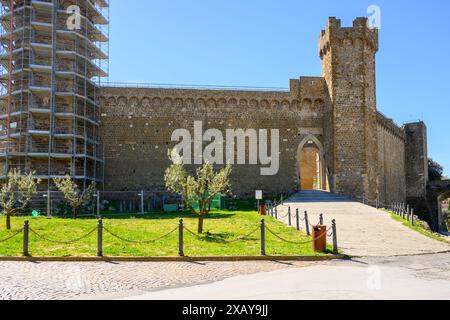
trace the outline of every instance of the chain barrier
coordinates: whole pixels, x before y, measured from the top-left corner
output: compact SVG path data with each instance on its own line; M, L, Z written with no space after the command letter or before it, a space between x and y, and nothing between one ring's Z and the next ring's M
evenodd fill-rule
M86 234L78 238L68 241L60 241L52 239L51 239L40 234L31 228L28 230L42 240L53 243L60 244L72 244L80 241L88 237L98 230L96 226L93 230Z
M278 213L278 217L279 219L283 219L289 216L289 212L284 215L280 215L280 213Z
M247 234L236 238L237 239L231 240L222 240L223 242L228 244L233 243L244 240L249 237L255 233L259 230L260 230L260 228L259 226ZM203 240L203 238L185 226L182 227L186 230L186 231L200 240Z
M259 226L257 227L251 232L243 236L237 238L233 240L224 240L224 242L230 244L228 243L233 243L244 240L249 237L255 233L259 230L260 230L260 228Z
M280 236L274 232L268 227L267 226L265 227L267 231L280 240L287 243L298 245L302 245L317 241L318 240L327 235L324 233L313 240L309 240L304 242L297 242L288 240Z
M178 230L178 226L166 234L165 234L162 236L155 239L149 240L133 240L122 237L111 231L107 228L103 226L103 230L110 234L112 236L122 241L130 243L141 244L154 243L167 237L174 233L174 232Z
M6 238L0 240L0 243L3 243L8 241L12 239L23 232L23 229L20 229L20 230L13 234L14 235L9 236Z
M199 235L192 231L190 229L183 225L183 229L185 230L192 235L200 240L203 240L203 238L199 236Z

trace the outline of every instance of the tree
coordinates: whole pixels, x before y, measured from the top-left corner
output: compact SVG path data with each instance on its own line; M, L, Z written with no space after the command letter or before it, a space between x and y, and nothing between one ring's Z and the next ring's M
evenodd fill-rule
M81 191L76 183L68 175L64 178L53 179L58 190L63 193L65 199L68 204L72 209L74 219L77 219L77 210L88 205L92 201L96 188L96 183L92 182L84 191Z
M27 175L21 175L20 171L15 170L8 173L7 180L1 185L0 194L0 205L6 217L6 226L7 230L11 230L11 216L23 211L26 208L37 191L37 186L41 181L41 179L36 179L33 177L36 172L32 172Z
M195 176L189 176L179 155L175 152L171 152L169 155L173 163L166 171L165 176L166 187L172 192L177 193L182 195L185 202L190 211L198 216L198 233L202 235L205 215L209 214L212 201L219 193L229 193L230 183L229 179L232 171L232 166L228 164L219 171L215 173L213 165L207 162L197 169ZM199 203L199 211L195 210L191 204L196 201Z
M429 158L428 162L429 178L430 181L438 181L442 180L443 174L444 169L443 168L440 164L433 160L434 159Z

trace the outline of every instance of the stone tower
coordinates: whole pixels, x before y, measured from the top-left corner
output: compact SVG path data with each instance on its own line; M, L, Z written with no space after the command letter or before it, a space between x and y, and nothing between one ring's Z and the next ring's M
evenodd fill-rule
M375 56L378 49L378 30L368 28L367 18L357 18L353 23L353 27L341 27L341 20L331 17L327 23L326 29L321 32L319 43L320 56L322 60L322 77L326 80L330 98L331 136L330 150L327 150L333 191L338 193L349 194L356 197L363 197L371 201L375 201L378 195L377 186L377 119L376 96L375 63Z

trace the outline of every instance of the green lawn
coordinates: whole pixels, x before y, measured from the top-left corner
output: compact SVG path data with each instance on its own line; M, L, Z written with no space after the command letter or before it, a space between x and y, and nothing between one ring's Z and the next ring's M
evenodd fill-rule
M415 221L413 226L412 222L404 219L400 216L389 210L385 210L391 215L392 219L401 223L405 226L432 239L448 243L448 241L438 233L428 230L424 227L421 221Z
M247 234L258 227L261 218L255 211L214 211L205 220L204 234L200 239L185 231L184 250L186 256L238 256L249 255L256 256L260 254L260 234L259 230L246 240L229 243L226 242ZM103 218L104 226L111 231L127 239L136 240L146 240L158 238L177 227L179 219L183 217L186 227L195 232L197 227L197 217L190 214L173 214L158 213L143 215L132 215L116 217L109 215ZM22 226L25 220L29 220L32 229L45 237L61 241L67 241L78 238L91 231L97 226L97 219L82 219L74 220L57 218L53 219L24 217L12 217L13 230L5 231L5 217L0 215L0 241L17 232ZM177 256L178 252L178 231L163 239L154 243L127 243L115 238L105 231L103 240L104 246L104 255L109 257L120 256L152 257ZM88 237L74 244L57 244L44 241L31 232L29 250L32 256L67 257L88 257L95 256L97 251L97 231ZM310 243L300 245L283 242L267 232L266 237L266 255L324 255L312 252ZM296 242L304 242L312 238L269 217L266 217L266 225L273 231L288 240ZM22 234L10 240L0 243L0 256L22 256Z

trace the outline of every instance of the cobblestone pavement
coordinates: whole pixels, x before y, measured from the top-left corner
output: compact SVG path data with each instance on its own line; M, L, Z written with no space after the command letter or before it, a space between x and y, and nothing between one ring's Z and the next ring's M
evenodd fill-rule
M392 219L388 213L356 202L339 202L311 203L287 202L285 206L279 206L279 217L283 222L288 223L287 213L288 209L287 205L291 206L292 215L295 216L297 207L302 214L307 209L311 224L318 224L320 214L324 213L324 223L329 227L333 219L337 221L338 235L338 243L340 247L344 252L353 256L373 256L378 257L433 253L450 251L450 243L441 242L434 240L404 226L400 223ZM304 222L300 223L304 231ZM327 242L331 243L332 239L330 237ZM295 225L294 217L291 222Z
M246 275L283 269L305 267L313 264L304 262L219 262L195 263L58 263L0 262L0 299L4 300L13 299L27 300L68 299L98 299L131 296L151 291L183 286L189 286L214 282L240 275Z

